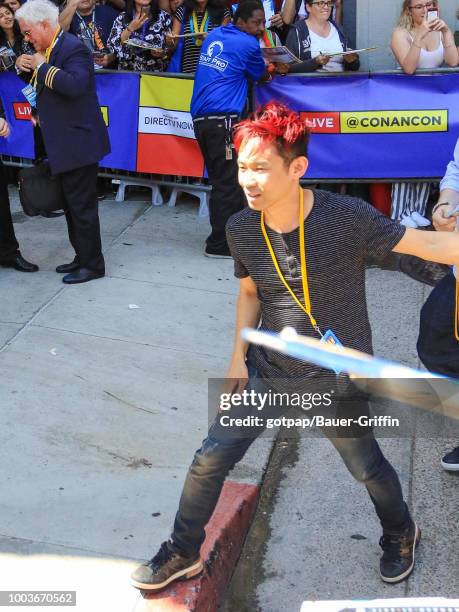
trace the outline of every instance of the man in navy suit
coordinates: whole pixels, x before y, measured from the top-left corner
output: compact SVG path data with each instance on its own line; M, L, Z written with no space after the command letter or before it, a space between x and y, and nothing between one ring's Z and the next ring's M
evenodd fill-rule
M31 43L37 52L25 58L24 66L33 72L31 83L36 89L36 105L33 112L40 126L47 157L53 174L60 176L67 205L66 216L70 241L76 254L73 262L56 267L56 272L67 273L62 282L70 284L86 282L104 276L105 266L102 254L97 194L98 163L110 150L108 135L97 97L92 56L86 47L74 36L62 31L58 22L59 13L57 7L48 0L28 0L18 11L16 16L25 39Z

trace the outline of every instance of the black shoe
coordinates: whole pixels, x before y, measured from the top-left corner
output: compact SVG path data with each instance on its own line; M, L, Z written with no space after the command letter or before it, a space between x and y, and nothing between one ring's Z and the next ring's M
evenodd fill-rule
M203 569L203 564L198 556L194 558L185 557L177 553L170 549L167 542L163 542L157 554L149 561L138 567L131 575L131 584L135 587L139 589L151 591L158 591L164 588L172 582L181 579L188 579L193 577L200 573Z
M63 277L63 282L67 284L73 284L84 283L96 279L101 278L105 276L105 272L98 271L92 270L85 268L79 268L74 272L70 273Z
M62 273L66 274L72 272L76 270L80 267L78 261L74 259L72 262L66 264L62 264L56 267L56 272L58 273Z
M39 270L38 266L29 262L24 259L20 253L18 253L8 258L0 261L0 265L4 267L10 267L22 272L35 272Z
M415 563L415 550L421 538L421 531L413 520L410 525L402 535L383 534L379 543L384 552L380 561L380 574L383 581L389 583L397 583L403 581L412 573Z
M205 256L211 258L232 259L232 256L228 246L218 250L210 248L206 245L205 252Z
M451 471L459 471L459 446L450 452L446 454L443 458L441 462L442 467L446 470Z

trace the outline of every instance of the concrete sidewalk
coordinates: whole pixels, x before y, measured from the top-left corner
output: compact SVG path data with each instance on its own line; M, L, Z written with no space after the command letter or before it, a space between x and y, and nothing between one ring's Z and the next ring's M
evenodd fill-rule
M0 400L1 471L0 584L2 590L77 590L77 612L140 612L146 603L129 584L129 572L141 560L151 557L169 534L186 472L194 452L207 432L207 379L224 375L232 345L237 286L231 261L204 259L203 246L209 221L197 217L197 204L181 202L175 209L149 206L141 194L121 204L105 200L101 207L102 232L107 265L107 277L81 286L64 286L53 268L72 257L63 219L28 219L22 214L12 190L17 234L23 254L42 269L31 276L0 267L0 370L2 377ZM244 589L242 601L230 607L228 612L297 610L303 598L377 594L390 596L376 574L378 529L364 491L354 484L327 443L321 440L302 440L294 469L280 474L283 483L268 514L266 529L256 532L268 538L253 590ZM457 478L443 475L437 462L441 444L414 448L396 441L389 450L408 490L420 492L410 498L426 528L422 561L410 583L412 592L448 593L445 584L457 587ZM370 303L378 352L415 364L415 338L418 314L426 289L400 275L373 270L369 275ZM258 485L270 453L272 440L258 440L231 476L237 482ZM160 600L154 609L166 611L166 603ZM305 468L312 476L304 481ZM404 592L397 586L390 594Z
M100 208L107 277L81 286L64 286L54 267L73 258L68 242L64 219L26 218L20 211L15 191L11 190L15 226L23 255L41 267L39 273L29 275L0 267L2 305L0 313L1 429L0 465L1 469L0 585L2 590L77 590L77 611L125 612L137 609L142 596L129 585L129 573L139 560L150 558L168 537L187 468L207 429L207 378L223 376L232 346L236 284L231 260L209 260L203 257L204 239L208 231L208 219L197 219L197 205L182 203L175 208L152 208L143 201L132 199L120 204L105 200ZM232 476L239 482L258 483L269 454L271 444L261 440Z

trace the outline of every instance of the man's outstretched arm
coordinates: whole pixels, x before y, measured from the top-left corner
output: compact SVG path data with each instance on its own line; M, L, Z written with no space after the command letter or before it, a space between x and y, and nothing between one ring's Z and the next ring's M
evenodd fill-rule
M453 232L449 233L443 232L429 232L408 228L402 238L394 248L393 252L413 255L428 261L452 265L459 265L459 232Z

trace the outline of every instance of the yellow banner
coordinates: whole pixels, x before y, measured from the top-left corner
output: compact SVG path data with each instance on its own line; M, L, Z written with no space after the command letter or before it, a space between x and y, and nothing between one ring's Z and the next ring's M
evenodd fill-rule
M415 110L348 112L341 112L340 117L340 129L341 133L359 134L374 133L403 133L426 132L448 132L448 110L440 110Z
M193 89L194 80L180 79L176 79L164 77L159 77L151 75L142 75L140 83L140 107L158 107L178 111L189 112L190 105Z

